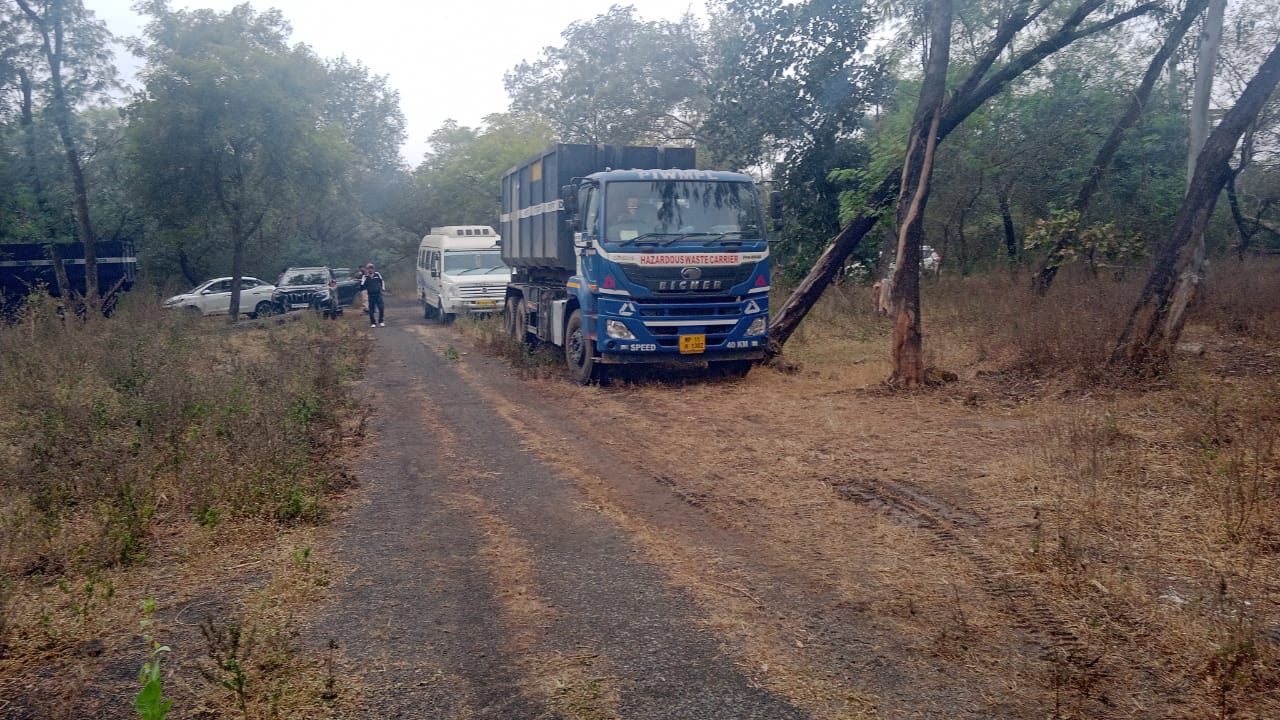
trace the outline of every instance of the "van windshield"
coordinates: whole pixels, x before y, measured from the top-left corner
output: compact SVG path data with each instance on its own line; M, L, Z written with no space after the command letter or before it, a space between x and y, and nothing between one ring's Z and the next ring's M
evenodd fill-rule
M500 250L455 250L445 251L443 262L443 271L445 275L453 276L458 275L474 275L497 274L507 272L509 268L501 261Z

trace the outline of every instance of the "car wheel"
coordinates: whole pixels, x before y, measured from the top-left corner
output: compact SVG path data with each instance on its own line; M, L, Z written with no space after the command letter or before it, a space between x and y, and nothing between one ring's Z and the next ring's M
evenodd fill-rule
M264 300L260 302L255 306L254 315L259 318L272 316L278 314L278 308L273 302Z
M572 377L581 385L588 385L600 379L600 370L596 364L587 333L583 325L582 314L580 310L574 310L570 317L566 327L564 347L566 362Z

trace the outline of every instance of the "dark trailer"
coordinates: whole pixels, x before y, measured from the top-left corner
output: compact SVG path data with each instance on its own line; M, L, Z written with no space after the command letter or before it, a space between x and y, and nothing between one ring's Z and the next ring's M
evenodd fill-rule
M60 295L56 280L53 261L48 252L48 245L41 243L2 243L0 247L0 294L10 300L23 297L38 289L42 288L55 297ZM99 289L102 294L129 290L137 279L137 257L132 241L100 241L95 244L97 259ZM70 287L82 295L86 292L86 275L83 244L58 244Z

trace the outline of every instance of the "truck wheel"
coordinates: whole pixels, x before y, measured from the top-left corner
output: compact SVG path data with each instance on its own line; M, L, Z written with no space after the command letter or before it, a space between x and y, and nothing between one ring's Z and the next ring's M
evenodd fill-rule
M255 315L259 318L263 318L279 314L278 308L273 302L264 300L258 303L255 308Z
M599 379L599 371L596 366L594 357L587 334L583 326L581 310L574 310L570 317L566 326L564 347L567 366L572 376L579 384L588 385Z
M524 345L528 343L527 330L527 316L523 298L509 297L504 307L504 319L507 332L512 341L520 345Z

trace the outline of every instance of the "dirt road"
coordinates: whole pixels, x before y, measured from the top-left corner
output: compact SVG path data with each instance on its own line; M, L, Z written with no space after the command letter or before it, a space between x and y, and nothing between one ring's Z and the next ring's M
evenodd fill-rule
M1042 408L945 393L889 398L836 381L757 370L744 381L653 381L586 388L479 351L463 329L426 323L412 305L392 306L388 327L368 331L373 350L364 386L375 413L358 474L367 502L354 509L341 529L338 555L353 568L310 636L314 648L337 638L358 717L635 719L810 718L829 720L872 718L1179 717L1180 687L1158 654L1134 652L1114 639L1141 626L1141 616L1113 602L1105 623L1040 560L1041 508L1054 507L1026 458L1043 444Z
M312 634L317 645L336 639L347 664L342 675L358 679L362 706L358 716L385 718L799 718L807 715L753 681L692 599L673 585L618 524L580 490L577 480L546 464L527 445L522 432L559 437L572 430L506 416L494 393L513 391L509 403L536 405L544 400L519 381L503 361L468 351L456 329L426 324L413 307L391 307L387 327L369 331L373 350L364 386L374 407L369 439L356 473L367 497L340 528L341 559L354 568ZM606 479L618 472L600 452L600 462L588 470ZM581 447L597 452L588 438Z

